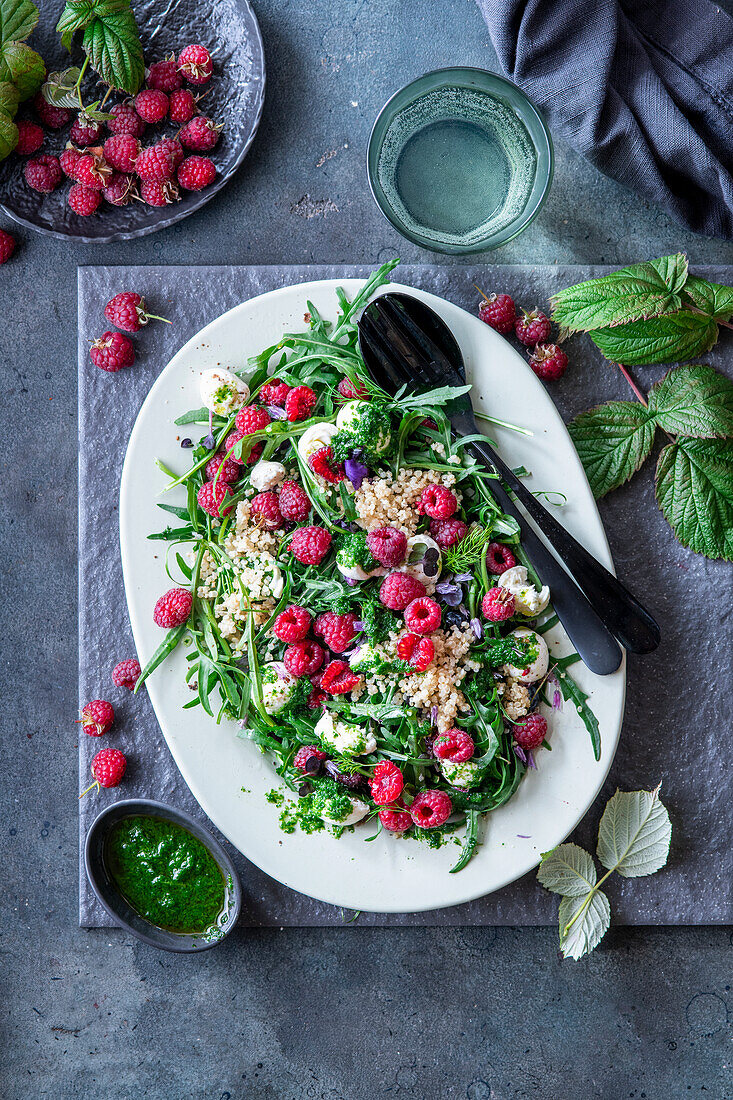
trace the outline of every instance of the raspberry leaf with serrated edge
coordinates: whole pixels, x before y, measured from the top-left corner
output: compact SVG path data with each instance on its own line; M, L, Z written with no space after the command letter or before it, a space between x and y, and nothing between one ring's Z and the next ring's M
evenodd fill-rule
M8 156L15 148L18 142L18 130L16 125L9 116L0 110L0 161Z
M29 0L0 0L0 48L8 43L25 40L32 32L38 23L39 15L38 7Z
M683 439L665 447L660 454L656 470L655 489L659 506L681 544L712 559L733 560L733 442L726 440Z
M132 11L120 11L103 19L95 18L84 30L83 46L92 66L105 83L119 90L135 94L144 81L144 64L142 48L136 23Z
M597 875L592 858L588 852L574 843L564 843L544 856L537 872L538 881L547 889L569 898L585 897L596 883Z
M681 292L687 278L688 262L683 253L677 254L630 266L602 277L585 281L560 291L550 298L553 320L566 331L591 331L609 326L622 325L631 321L653 317L679 310L682 304Z
M559 921L560 947L563 957L577 960L594 949L598 944L610 925L610 904L605 894L597 890L583 897L562 897L559 908Z
M636 321L616 327L604 327L590 333L590 337L606 358L629 366L675 362L703 354L712 348L717 341L718 329L716 321L700 314L683 310L665 316Z
M671 839L671 824L667 810L659 800L659 786L652 791L616 792L606 805L599 827L597 854L600 861L610 871L615 871L627 878L646 876L657 871L667 863Z
M6 82L0 82L0 111L11 119L15 116L19 103L19 94L16 88L12 83Z
M609 402L579 415L569 425L569 431L587 475L594 495L597 499L629 480L647 458L652 449L656 427L654 419L643 405L631 402Z
M685 285L683 297L688 300L696 307L717 321L729 321L733 313L733 288L707 281L696 276L690 275Z
M733 437L733 382L712 368L703 364L689 364L674 369L652 387L648 395L649 409L660 428L671 434L708 438L715 437Z
M46 74L45 64L40 56L32 49L24 43L16 41L0 47L0 80L9 81L15 84L21 102L35 94L41 86Z

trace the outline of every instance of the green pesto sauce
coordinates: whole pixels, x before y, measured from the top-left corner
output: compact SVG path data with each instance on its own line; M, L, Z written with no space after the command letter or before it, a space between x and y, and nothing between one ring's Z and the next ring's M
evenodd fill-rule
M124 817L112 827L105 846L105 862L110 875L121 894L138 914L158 927L180 934L202 933L215 926L226 902L226 884L219 866L205 845L185 828L173 822L149 816Z
M337 462L344 462L355 448L363 448L367 464L374 465L384 461L386 456L394 450L394 446L387 446L381 452L375 448L375 442L381 439L393 441L389 413L375 401L361 403L365 406L360 409L359 421L354 430L346 429L338 431L331 441L331 445L334 457Z
M430 829L415 828L411 831L410 836L427 844L430 849L440 849L445 843L449 842L449 836L453 833L460 827L461 823L445 823L447 824Z
M377 567L378 563L371 553L366 542L366 533L362 531L338 535L337 561L344 566L360 566L366 573Z

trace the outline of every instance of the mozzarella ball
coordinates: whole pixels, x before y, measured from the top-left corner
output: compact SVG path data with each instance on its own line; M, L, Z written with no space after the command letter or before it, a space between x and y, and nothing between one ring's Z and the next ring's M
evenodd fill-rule
M528 573L525 566L515 566L502 573L498 580L498 585L514 595L516 610L520 613L532 618L547 608L550 598L550 589L545 585L538 591L534 585L528 582Z
M330 711L324 711L323 715L314 728L314 733L324 747L342 755L364 755L375 751L377 746L375 738L368 728L334 719Z
M528 663L521 668L507 663L503 669L506 674L524 683L532 683L542 679L547 673L549 666L549 653L547 645L543 637L527 627L519 627L511 632L510 636L529 645Z
M408 538L405 562L400 566L400 570L414 577L425 585L428 595L432 595L441 573L442 567L442 556L440 548L435 540L429 535L425 533L419 533ZM436 572L426 573L424 567L424 556L415 562L410 562L411 554L420 554L430 549L437 553L437 567Z
M297 679L283 668L279 672L273 664L266 664L262 671L262 691L264 710L272 716L282 710L287 704L293 695L297 685Z
M298 451L302 460L307 463L310 456L319 450L330 445L338 430L335 424L324 422L313 425L304 431L298 441Z
M212 412L221 416L229 416L248 402L250 394L249 386L234 373L224 368L215 368L205 371L202 375L200 383L200 391L203 404Z
M250 481L253 487L260 492L272 490L278 484L286 478L286 468L282 463L268 460L259 460L252 468L250 472Z

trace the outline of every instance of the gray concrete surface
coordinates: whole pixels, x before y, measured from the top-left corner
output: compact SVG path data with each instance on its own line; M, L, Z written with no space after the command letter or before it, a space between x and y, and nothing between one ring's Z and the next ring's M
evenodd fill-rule
M385 1095L407 1100L542 1098L625 1098L730 1097L731 932L724 929L613 929L594 956L578 965L559 961L552 929L333 929L236 933L223 947L195 960L161 956L113 931L83 932L76 925L76 363L75 268L78 263L371 262L397 254L412 261L429 258L400 240L374 208L364 180L363 154L370 123L386 95L423 70L452 63L493 64L485 29L471 0L347 2L306 7L285 0L258 2L269 64L269 94L264 120L252 154L234 183L202 212L173 229L136 243L76 247L23 232L19 257L0 271L0 365L6 412L2 443L2 795L3 864L0 929L2 1039L1 1094L10 1098L211 1098L215 1100L360 1100ZM733 245L696 238L599 175L560 145L554 193L529 234L491 256L491 263L622 262L684 248L694 262L732 263ZM672 684L684 682L684 670L669 669ZM632 703L643 714L643 694Z

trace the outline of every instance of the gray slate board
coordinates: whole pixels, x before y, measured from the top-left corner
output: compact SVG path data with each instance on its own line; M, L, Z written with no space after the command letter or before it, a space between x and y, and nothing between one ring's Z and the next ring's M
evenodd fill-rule
M673 820L672 852L666 870L647 879L613 881L609 890L616 924L712 924L733 922L733 852L730 823L733 740L730 736L733 584L730 565L708 561L680 547L655 505L651 463L632 482L600 503L618 574L636 591L662 624L663 641L655 655L629 659L626 715L618 753L602 795L572 838L591 847L602 806L617 787L628 790L663 783L663 797ZM113 663L133 653L119 558L117 508L119 477L130 430L151 384L176 351L203 326L239 302L279 286L320 278L365 276L365 266L272 266L268 267L79 267L79 576L80 702L102 696L113 702L117 716L115 744L129 753L129 771L120 791L90 794L80 801L80 925L94 927L110 924L88 885L83 866L83 843L87 828L100 808L116 797L149 796L174 803L205 819L173 762L146 695L135 697L110 683ZM553 291L609 269L589 266L404 266L395 271L394 280L425 288L474 311L477 301L473 281L485 289L510 292L523 306L542 305ZM554 923L558 901L541 889L532 873L504 890L466 905L426 913L398 915L360 914L359 925L544 925ZM282 887L236 853L244 890L242 924L254 926L337 926L353 915ZM138 360L133 368L112 376L94 368L89 358L89 343L108 327L103 316L104 303L121 290L138 290L172 325L153 323L134 337ZM622 377L602 360L587 338L575 338L567 344L572 366L551 393L566 421L595 403L631 397ZM80 791L89 784L89 763L100 742L79 736ZM730 375L731 334L727 332L705 360ZM644 389L665 372L661 367L637 369L636 379ZM729 268L697 268L710 279L731 284L733 273Z

